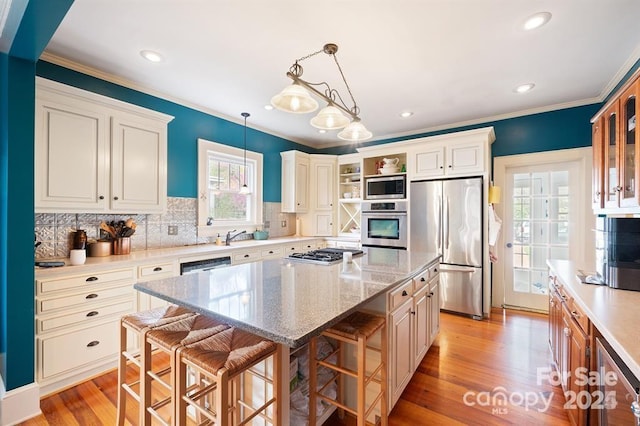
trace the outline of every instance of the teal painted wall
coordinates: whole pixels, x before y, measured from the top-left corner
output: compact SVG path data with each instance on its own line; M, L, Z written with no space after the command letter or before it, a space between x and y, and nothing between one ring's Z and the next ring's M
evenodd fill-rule
M589 105L501 120L487 122L471 126L458 127L440 131L417 134L409 137L391 139L361 144L365 146L371 146L392 142L484 127L493 126L497 138L492 145L492 157L580 147L591 146L591 128L590 119L598 111L602 104ZM322 153L339 154L355 152L355 147L342 147L323 150Z
M2 290L2 347L4 355L1 373L9 390L33 382L34 348L34 280L33 251L34 208L33 193L34 183L33 172L34 145L34 87L35 62L3 55L2 64L2 103L10 107L2 109L2 134L0 142L2 155L0 214L0 229L2 237L0 241L0 286Z
M42 77L174 116L174 120L168 125L168 195L176 197L197 197L197 139L201 138L240 148L243 148L243 126L175 103L114 84L40 60L37 64L37 75ZM269 202L279 202L281 198L280 189L281 151L296 150L315 153L314 149L249 128L247 132L247 150L264 153L263 175L264 189L263 200ZM242 111L237 112L240 120Z

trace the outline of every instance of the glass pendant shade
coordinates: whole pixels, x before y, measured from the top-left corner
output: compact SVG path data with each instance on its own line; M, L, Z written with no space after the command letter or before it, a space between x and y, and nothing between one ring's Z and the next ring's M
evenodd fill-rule
M311 125L319 129L330 130L343 128L349 124L349 120L336 106L329 105L321 110L310 122Z
M285 112L300 113L307 113L315 111L318 107L318 102L312 98L309 92L303 87L297 84L293 84L286 87L283 91L276 95L271 99L271 104L276 108Z
M372 133L366 129L366 127L359 121L354 120L340 132L337 135L340 139L352 142L364 141L372 137Z
M240 189L239 193L242 194L246 195L251 193L250 189L249 188L245 183Z

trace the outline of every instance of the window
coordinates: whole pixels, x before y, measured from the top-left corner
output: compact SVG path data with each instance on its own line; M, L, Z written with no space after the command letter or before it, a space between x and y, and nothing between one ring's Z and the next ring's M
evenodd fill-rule
M246 151L246 172L244 164L244 150L230 146L200 139L198 139L198 236L209 236L235 229L251 231L255 227L262 226L262 154L250 151ZM250 189L250 194L240 194L240 189L245 182L245 175L247 184Z

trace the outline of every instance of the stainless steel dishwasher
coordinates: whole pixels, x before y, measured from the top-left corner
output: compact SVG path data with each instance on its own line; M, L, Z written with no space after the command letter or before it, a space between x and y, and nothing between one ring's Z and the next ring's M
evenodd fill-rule
M183 275L205 271L228 266L231 265L231 256L225 256L223 257L219 257L207 259L197 260L193 261L181 262L180 267L180 271L181 275Z

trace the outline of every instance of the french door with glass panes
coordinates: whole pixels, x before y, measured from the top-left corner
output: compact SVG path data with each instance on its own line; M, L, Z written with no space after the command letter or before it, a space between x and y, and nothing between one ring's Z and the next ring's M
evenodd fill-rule
M569 255L573 251L571 234L577 230L574 222L578 216L577 207L580 184L578 163L574 162L507 168L505 179L506 186L505 209L505 239L506 243L505 260L505 305L543 311L548 308L548 269L546 259L569 259Z

